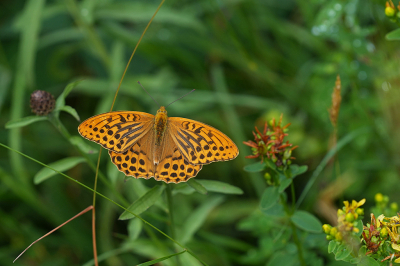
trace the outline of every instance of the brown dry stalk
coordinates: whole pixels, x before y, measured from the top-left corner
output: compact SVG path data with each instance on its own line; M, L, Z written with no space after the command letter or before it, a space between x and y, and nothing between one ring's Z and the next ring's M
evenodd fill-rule
M328 110L330 117L331 122L334 127L336 128L337 126L337 122L340 109L341 99L341 82L340 77L338 74L337 76L334 88L333 87L332 100L332 105L330 109Z
M36 240L32 243L20 254L18 256L13 262L13 263L23 254L33 245L45 237L49 235L63 226L76 218L89 211L93 209L93 206L89 206L84 210L79 213L65 222L60 225L49 232L38 239Z

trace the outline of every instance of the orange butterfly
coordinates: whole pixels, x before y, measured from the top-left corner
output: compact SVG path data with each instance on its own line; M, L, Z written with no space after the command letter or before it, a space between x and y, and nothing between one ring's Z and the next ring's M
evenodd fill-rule
M83 137L100 144L109 151L112 161L124 175L149 179L151 177L169 183L185 182L189 179L196 176L204 164L208 164L214 162L231 160L237 157L239 153L238 148L232 140L220 131L208 125L190 119L175 117L168 117L164 106L161 106L156 115L133 111L115 111L102 114L89 118L79 125L78 130Z

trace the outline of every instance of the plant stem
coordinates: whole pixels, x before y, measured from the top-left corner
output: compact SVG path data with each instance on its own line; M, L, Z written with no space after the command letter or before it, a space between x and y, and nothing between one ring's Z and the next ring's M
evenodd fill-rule
M296 227L289 219L290 224L292 228L293 241L294 241L297 247L298 251L298 255L300 263L302 266L306 266L303 256L301 244L298 238L297 234ZM287 207L287 202L286 202L281 194L280 198L285 210L286 214L290 217L293 213L296 210L294 209L290 210L288 206Z
M298 250L298 254L299 260L302 266L306 266L303 255L302 250L301 244L298 238L297 233L296 227L291 221L290 223L292 228L293 234L293 239L296 245Z
M172 184L167 184L167 188L166 191L168 207L170 220L170 231L172 238L176 239L175 230L175 226L173 210L173 205L172 188ZM179 256L176 256L177 264L177 265L181 265L179 258ZM175 248L175 249L178 253L179 250Z
M292 214L295 210L295 191L293 181L292 179L291 188L292 204Z

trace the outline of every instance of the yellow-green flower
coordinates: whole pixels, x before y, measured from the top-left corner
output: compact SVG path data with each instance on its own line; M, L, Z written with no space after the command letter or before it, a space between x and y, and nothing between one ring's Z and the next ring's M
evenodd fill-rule
M392 244L392 248L395 250L400 252L400 245L393 243ZM400 257L399 257L393 262L397 263L400 263Z

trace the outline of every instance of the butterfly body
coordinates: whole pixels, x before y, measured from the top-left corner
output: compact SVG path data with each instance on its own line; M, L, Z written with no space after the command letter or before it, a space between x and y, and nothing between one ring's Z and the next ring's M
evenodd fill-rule
M160 106L162 107L157 111L156 117L155 115L154 129L156 137L155 145L158 146L160 146L162 142L164 134L166 130L167 126L167 119L168 119L167 115L167 111L166 111L164 106Z
M176 183L183 182L197 175L203 165L218 161L225 161L235 159L239 152L234 142L218 130L201 122L179 117L168 117L165 107L161 107L155 116L144 112L128 111L118 111L101 114L90 118L81 123L77 130L83 137L100 144L108 150L112 161L122 173L128 176L147 178L153 177L157 180Z

